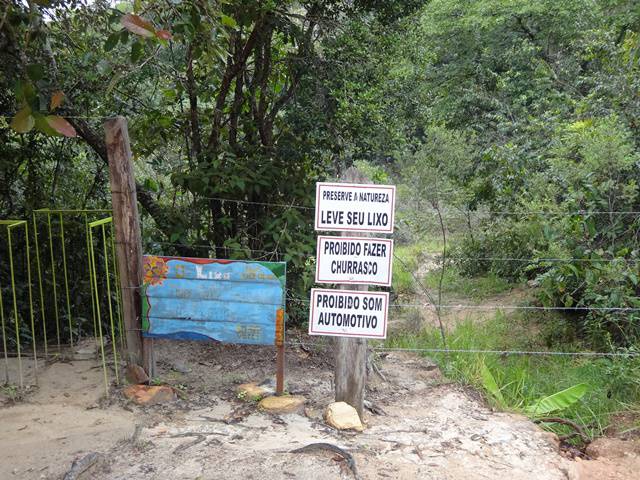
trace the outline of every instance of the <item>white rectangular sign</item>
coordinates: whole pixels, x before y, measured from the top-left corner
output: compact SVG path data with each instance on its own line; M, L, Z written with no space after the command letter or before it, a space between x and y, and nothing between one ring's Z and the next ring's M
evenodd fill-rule
M389 297L389 292L375 292L317 289L311 289L311 303L309 325L309 335L318 335L382 339L386 338Z
M318 182L316 186L315 230L326 231L356 231L386 233L393 233L394 225L395 193L395 186L387 185L332 183Z
M365 284L385 286L391 286L393 247L393 240L388 239L328 236L318 236L317 245L316 268L315 283Z

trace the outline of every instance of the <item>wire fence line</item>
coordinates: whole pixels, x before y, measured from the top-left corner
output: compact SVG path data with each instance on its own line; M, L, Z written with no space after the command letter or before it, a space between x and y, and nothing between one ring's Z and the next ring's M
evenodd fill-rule
M230 251L235 251L244 253L248 252L270 254L281 256L284 255L276 250L255 249L247 247L232 247L224 246L216 247L215 245L205 244L195 244L181 243L158 241L147 241L147 245L151 246L155 245L168 246L179 248L187 248L200 249L212 251L218 249Z
M592 357L618 357L631 358L640 357L640 353L632 352L597 352L581 351L577 352L555 351L508 350L472 349L458 349L452 348L448 349L438 348L411 348L389 347L375 347L371 348L375 351L382 351L386 352L403 351L433 353L458 353L481 354L516 355L554 356Z
M532 216L547 216L551 217L564 216L612 215L621 216L640 216L640 211L606 210L576 210L564 212L537 211L499 210L474 210L470 211L446 209L440 209L440 213L443 213L448 216L453 214L465 216L483 216L494 215L498 216L517 215L529 217ZM197 199L219 201L232 203L263 206L267 206L279 208L293 208L308 211L314 211L315 207L293 203L281 203L252 201L248 200L224 197L208 196L198 196ZM422 209L434 213L438 213L438 209L431 206L426 206Z
M63 118L70 119L77 119L94 120L105 121L115 116L102 116L80 115L63 115ZM13 119L17 113L15 114L0 114L0 118L9 119Z
M302 210L311 211L315 210L315 207L307 206L296 204L264 202L253 201L240 199L235 199L220 197L207 197L199 196L198 199L210 200L219 201L224 201L233 203L262 206L268 206L280 208L294 208Z
M550 262L556 262L560 263L565 262L596 263L640 263L640 259L631 259L622 257L616 258L573 258L569 257L563 258L533 257L522 257L518 258L514 257L470 257L449 256L444 260L465 261L496 261L529 263ZM217 247L211 244L183 243L150 240L145 243L150 246L158 245L163 246L170 246L178 248L198 249L209 250L223 249L227 251L259 253L278 255L283 256L282 252L275 250L256 249L248 247L233 247L225 246ZM439 262L443 261L440 255L436 255L433 260Z
M441 304L425 302L423 303L391 303L388 308L438 308L454 310L456 309L463 310L523 310L546 311L600 311L623 312L640 312L640 307L599 307L577 306L572 307L556 306L513 305L499 304L491 305L445 304ZM305 304L311 304L309 299L297 297L287 296L287 300L294 302ZM293 290L288 289L287 292L293 292Z
M469 257L447 256L446 260L463 261L485 261L508 262L533 263L546 262L561 263L565 262L588 263L640 263L640 259L633 259L621 257L608 259L604 258L556 258L534 257L527 258L492 257ZM443 258L437 257L433 260L441 262Z
M498 310L521 310L554 311L594 311L617 312L640 312L640 308L632 307L563 307L551 306L547 307L543 306L511 305L457 305L435 304L425 303L421 304L417 303L394 303L389 305L389 308L438 308L451 310L455 309L466 310L485 310L489 311ZM288 298L288 300L306 304L310 304L310 300L302 299Z
M377 352L403 352L426 353L440 353L449 354L453 353L468 354L485 354L508 355L556 356L577 357L610 357L633 358L640 357L640 352L597 352L585 351L571 352L565 351L523 350L500 350L488 349L424 348L389 347L375 345L371 347L371 350ZM327 348L331 347L330 343L293 341L284 341L287 346L297 346L305 348L311 347L320 348Z
M406 263L394 254L394 260L412 276L414 284L420 288L430 301L419 303L407 302L393 303L388 306L394 309L412 308L423 309L435 309L439 315L440 310L460 310L493 311L505 310L586 312L593 311L619 313L640 312L640 307L624 306L611 307L511 305L507 304L488 305L460 304L445 304L435 301L435 295L432 290L427 288ZM382 352L404 351L419 353L446 353L516 355L635 358L640 356L638 352L597 352L583 351L575 352L532 350L463 349L447 348L444 341L445 348L410 348L388 347L377 345L372 347L373 351ZM437 261L442 265L439 269L447 268L441 260L469 261L521 262L526 263L554 262L607 263L616 262L639 263L640 259L618 258L584 258L534 257L530 258L489 256L477 257L468 257L455 256L444 259L440 256ZM640 215L640 211L599 211L577 210L572 212L548 212L542 211L532 212L510 211L476 211L472 212L454 211L457 215L515 215L530 216L537 215L558 216L581 215ZM208 244L150 241L146 245L199 249L214 251L222 249L226 252L256 253L265 256L280 256L284 254L277 250L257 249L246 247L217 246ZM260 202L248 200L219 197L199 197L200 199L279 208L294 208L306 211L313 211L314 207L290 203ZM306 305L310 304L310 299L297 297L298 292L291 289L286 289L286 301ZM327 343L309 342L293 342L287 341L287 345L328 347ZM125 287L139 289L139 286Z
M414 281L427 296L431 298L431 303L416 304L412 303L397 303L389 306L393 308L401 308L406 307L448 309L483 310L529 310L552 311L574 311L639 312L640 308L625 306L616 307L560 306L504 305L481 305L443 304L433 301L432 294L415 276L402 259L394 255L395 259L401 263L403 268L414 276ZM561 262L606 263L618 262L639 263L640 259L616 258L612 259L594 258L555 258L537 257L527 258L505 257L448 257L449 260L472 261L497 261L530 263L545 262ZM282 253L275 250L255 249L247 247L229 247L225 246L217 247L213 245L152 241L150 245L161 245L182 248L191 248L213 250L219 248L228 251L259 253L281 257ZM604 211L577 210L573 212L547 212L543 211L529 212L507 211L493 211L481 212L485 214L519 214L528 213L534 215L587 215L591 214L604 215L639 215L640 211ZM248 200L220 197L199 197L207 200L224 201L242 204L268 206L282 208L295 208L307 210L315 210L311 207L292 203L257 202ZM288 297L287 300L305 304L310 304L309 300L300 298ZM444 259L440 258L440 263Z
M377 352L402 352L425 353L487 354L506 355L560 356L573 357L636 358L640 357L640 352L597 352L585 351L571 352L567 351L521 350L496 350L490 349L424 348L394 347L388 347L375 345L371 347L371 350ZM315 348L331 348L331 342L314 342L292 341L284 341L285 345L292 347ZM42 357L51 358L60 358L61 353L38 353L38 358ZM28 352L21 352L22 358L33 358L33 354ZM128 328L124 331L135 331L142 332L144 329L134 328ZM17 357L17 353L13 352L7 352L7 356L11 358Z
M481 261L530 263L553 262L606 263L624 263L635 264L639 263L640 259L616 258L611 259L595 258L552 258L536 257L526 258L504 257L449 257L448 260L461 261ZM524 215L549 215L553 216L562 215L639 215L640 211L602 211L579 210L572 212L556 212L538 211L532 212L510 211L459 211L455 213L466 215L470 213L488 215L508 215L513 214ZM201 244L191 244L171 242L155 241L148 244L157 245L172 246L178 248L184 248L205 249L210 251L224 248L227 251L246 253L263 253L263 258L270 257L283 257L282 253L275 250L254 249L247 247L233 247L225 246L217 247L213 245ZM315 208L293 203L284 203L262 202L221 197L199 197L208 200L223 201L241 204L256 205L284 208L295 208L309 211ZM601 307L541 307L501 306L501 308L520 309L528 309L587 310L602 309L612 311L634 311L626 307L617 308ZM457 306L439 305L438 308L476 308L472 305L466 306L455 305ZM430 295L424 286L420 285L425 294ZM438 258L439 263L446 259ZM422 283L413 277L418 284ZM438 209L432 208L435 213Z
M588 210L584 209L559 212L545 211L499 210L466 210L446 208L439 209L428 205L422 207L422 211L427 211L433 213L441 213L446 215L471 216L483 216L494 215L499 216L518 215L527 217L532 216L547 216L551 217L566 216L610 215L623 216L640 216L640 211L636 210ZM314 211L316 207L293 203L262 202L243 199L214 196L198 196L197 199L204 200L211 200L250 205L266 206L280 208L293 208L308 211ZM90 118L92 117L67 117L65 118ZM54 210L57 211L72 211L67 209Z
M451 256L446 260L463 261L483 261L528 263L551 262L604 263L625 263L635 264L640 263L640 259L620 257L614 258L539 257L497 257L485 256L473 257ZM474 211L469 213L488 215L538 215L559 216L582 215L640 215L640 211L610 211L602 210L598 211L582 210L577 210L572 212L552 212L538 211L532 212L510 211ZM222 249L230 251L262 253L282 256L283 254L275 250L254 249L247 247L237 247L219 246L204 244L194 244L158 241L150 241L149 244L153 244L186 248L207 249L211 250ZM199 197L200 199L222 201L241 204L267 206L279 208L293 208L311 211L315 209L313 207L291 203L262 202L222 197ZM442 258L436 258L437 261L442 261ZM438 209L432 209L435 214Z
M370 347L373 352L397 352L459 354L480 354L515 355L581 357L595 358L599 357L606 358L633 358L640 357L640 353L632 352L603 352L581 351L576 352L545 350L514 350L480 349L438 348L433 347L417 348L376 346ZM573 311L637 312L640 308L627 307L553 307L518 305L487 305L437 304L425 302L421 303L394 303L388 306L392 308L418 308L422 309L429 308L452 309L485 310L531 310L546 311L550 310ZM329 348L331 344L324 342L285 341L285 345L292 346ZM296 292L292 289L286 288L286 301L299 303L307 305L311 303L309 299L291 296ZM174 246L184 246L186 245L167 242L153 242L160 244L166 244ZM265 250L247 249L253 251L272 253ZM213 248L208 245L200 245L204 248ZM407 265L402 265L402 268L408 269ZM415 283L422 284L416 278Z
M426 211L436 214L443 214L447 216L452 216L454 215L467 217L474 216L481 216L485 217L490 215L499 216L517 215L526 217L537 216L557 217L566 216L587 216L591 215L614 216L640 216L640 211L632 210L627 211L623 210L586 210L584 209L560 212L544 211L499 210L467 210L444 208L439 209L432 206L421 206L422 212ZM265 206L288 209L293 208L306 211L314 211L316 207L294 203L263 202L233 198L213 196L198 196L197 199L204 200L209 200L250 205Z

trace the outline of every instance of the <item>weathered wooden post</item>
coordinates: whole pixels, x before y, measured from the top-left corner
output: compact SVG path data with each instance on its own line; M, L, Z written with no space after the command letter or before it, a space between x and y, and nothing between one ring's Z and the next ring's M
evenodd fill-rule
M335 386L335 401L344 401L355 408L362 420L364 411L364 400L367 372L366 368L367 358L367 340L362 338L335 337L334 342L335 364L334 380ZM341 183L370 183L365 175L354 167L350 167L343 175L341 179ZM368 285L353 285L341 284L338 289L347 290L368 291ZM342 232L340 236L367 237L371 234L364 234L360 232Z
M316 189L315 231L339 231L341 236L319 235L316 250L316 268L315 283L338 284L338 289L312 288L309 317L309 335L324 335L337 337L334 342L335 364L334 380L336 401L343 401L354 407L362 419L367 371L367 339L386 339L389 298L389 292L368 292L368 285L391 287L393 248L393 239L373 238L373 233L392 234L394 222L395 186L370 184L365 176L355 168L349 168L340 179L341 183L317 182Z
M104 126L107 152L109 164L112 199L113 219L115 226L117 256L122 294L122 306L127 346L126 359L127 363L142 366L151 378L154 374L155 366L152 340L142 336L140 287L143 281L142 251L140 227L137 203L136 185L134 176L131 151L126 118L119 116L107 120Z

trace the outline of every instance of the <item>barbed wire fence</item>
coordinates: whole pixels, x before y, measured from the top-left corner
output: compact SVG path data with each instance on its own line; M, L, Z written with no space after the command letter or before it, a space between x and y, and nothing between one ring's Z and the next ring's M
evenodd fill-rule
M525 257L502 255L465 256L450 252L446 255L440 253L446 245L447 235L459 228L470 228L470 213L452 209L438 213L432 208L434 230L428 231L429 221L423 222L417 235L402 221L396 231L396 246L403 243L420 245L425 240L437 246L415 250L422 257L416 260L399 254L397 248L393 255L394 271L400 269L410 277L411 284L408 293L399 293L396 281L392 286L392 301L389 307L389 318L401 329L393 329L389 340L369 342L371 368L376 371L375 359L377 355L392 352L404 352L429 356L445 365L454 359L453 355L485 355L545 357L603 358L624 360L640 358L640 350L631 348L605 351L541 348L535 341L532 348L497 348L502 342L484 344L486 348L481 348L473 341L461 345L453 334L458 323L455 312L470 312L464 316L473 322L486 320L486 312L554 312L580 314L595 312L609 316L626 316L634 321L640 320L640 301L608 306L589 305L549 306L505 301L504 295L489 303L462 301L458 303L443 299L443 280L447 268L460 261L475 262L481 261L519 263L542 266L572 262L592 265L623 264L636 268L640 260L631 253L624 256L612 257L597 255L581 258L542 255ZM152 255L179 254L183 248L214 258L222 252L227 258L272 261L285 261L291 256L277 242L273 248L251 248L246 245L217 246L203 242L169 241L148 238L144 241L147 252ZM310 300L307 292L287 287L285 295L287 310L298 316L298 322L287 324L285 345L292 349L327 351L332 348L332 338L309 335L298 326L304 323ZM245 199L232 199L220 197L207 197L203 199L241 204L266 206L276 210L297 209L309 215L315 207L282 202L258 202ZM577 210L563 215L601 215L640 216L638 211L593 211ZM515 211L481 212L475 214L479 222L489 219L493 214L526 216L526 212ZM440 273L434 288L425 281L426 270L418 265L423 259L429 263L428 272ZM8 357L36 358L35 352L10 352L5 348L5 365ZM404 333L412 333L412 327L417 332L416 341L400 342ZM531 214L555 217L562 213L539 211ZM54 359L59 353L49 354L45 351L37 354L44 359ZM80 211L55 209L48 212L72 213ZM312 258L315 252L308 251L305 255ZM141 285L123 288L140 289ZM514 343L519 346L529 344ZM106 214L109 210L99 211ZM438 227L441 235L438 239Z
M480 354L583 357L626 358L640 357L640 352L628 351L565 351L543 350L517 350L466 348L449 348L447 340L447 331L442 318L444 312L454 310L481 311L516 311L565 312L584 313L592 311L615 314L640 312L640 307L626 306L603 307L597 306L553 306L497 304L450 304L442 302L442 280L439 284L439 291L427 287L416 271L394 252L394 268L400 267L411 277L415 291L425 297L426 301L422 303L395 301L388 306L393 311L401 311L408 308L416 309L420 314L430 310L435 313L442 346L418 348L391 347L383 343L370 346L373 352L396 352L400 351L427 354ZM446 257L437 255L431 260L441 268L441 279L450 261L476 261L511 262L535 264L550 263L624 263L636 265L640 263L640 259L623 257L610 258L538 257L482 256L477 257L453 256ZM640 211L577 210L568 212L507 210L464 212L457 209L443 209L431 208L431 212L444 218L463 215L467 220L472 213L480 220L485 220L493 216L506 216L511 215L523 217L537 216L556 217L581 215L628 216L640 216ZM313 211L314 207L292 203L262 202L221 197L197 197L201 199L287 209L295 208L307 212ZM272 259L281 260L286 255L277 248L273 250L222 246L227 255L234 252L247 256L249 253L254 260ZM204 244L194 244L159 241L147 241L148 245L159 247L190 248L211 252L217 251L215 246ZM331 344L308 336L309 340L288 340L284 343L290 347L317 348L328 348ZM311 301L307 298L301 298L296 290L286 288L286 302L307 307ZM294 337L299 337L302 331L296 330ZM449 228L443 222L441 229Z

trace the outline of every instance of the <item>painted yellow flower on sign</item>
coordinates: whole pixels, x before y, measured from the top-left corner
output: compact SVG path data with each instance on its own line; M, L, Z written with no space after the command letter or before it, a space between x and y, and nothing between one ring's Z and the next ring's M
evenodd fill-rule
M149 256L144 258L143 271L144 269L144 283L150 285L160 285L167 277L169 267L166 261L159 257Z

